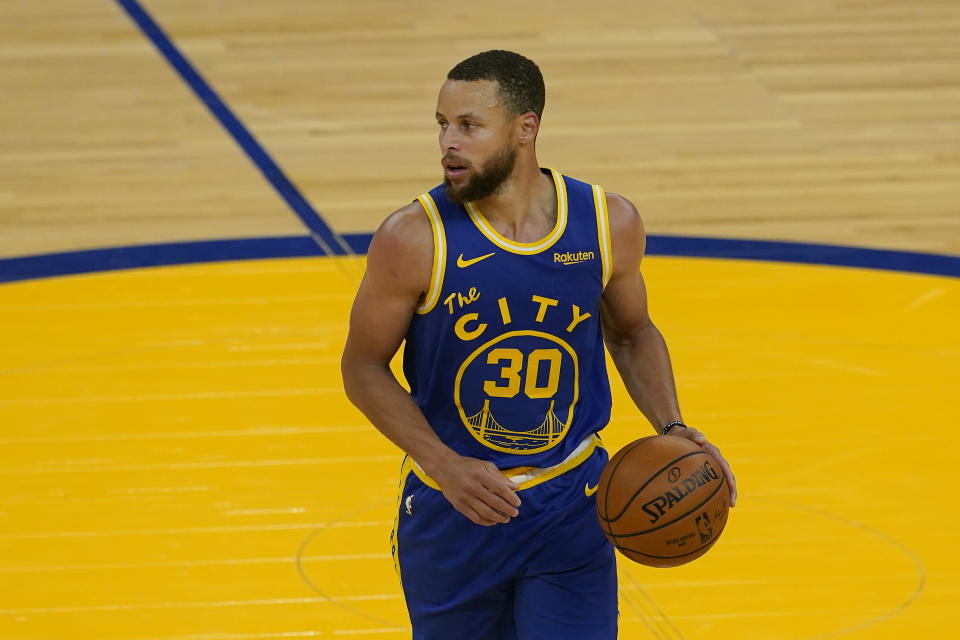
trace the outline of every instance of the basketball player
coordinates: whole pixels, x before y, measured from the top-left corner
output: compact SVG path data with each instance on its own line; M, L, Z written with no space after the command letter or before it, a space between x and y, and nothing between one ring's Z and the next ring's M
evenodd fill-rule
M376 232L369 248L367 269L354 303L342 365L345 392L379 430L407 453L402 472L393 550L416 640L609 640L617 636L617 583L613 549L598 524L593 493L608 456L596 435L609 421L611 399L604 357L604 341L633 400L658 431L691 439L720 460L735 503L735 479L716 447L682 422L666 342L648 317L645 287L639 269L646 238L638 212L628 200L539 166L535 149L544 103L544 83L537 65L516 53L488 50L455 65L440 90L436 109L444 182L390 215ZM403 368L410 392L400 385L388 365L404 340Z

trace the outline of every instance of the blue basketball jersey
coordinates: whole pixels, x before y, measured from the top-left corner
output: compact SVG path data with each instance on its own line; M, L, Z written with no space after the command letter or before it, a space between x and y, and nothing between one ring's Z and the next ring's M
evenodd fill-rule
M559 202L556 226L548 236L534 243L520 243L501 236L474 203L459 204L447 198L441 185L418 197L433 226L435 251L431 287L413 318L406 337L403 369L414 399L439 437L459 454L491 461L502 469L524 466L547 468L565 459L589 436L601 430L609 420L611 400L600 324L599 301L610 274L610 237L603 189L546 170L553 177Z

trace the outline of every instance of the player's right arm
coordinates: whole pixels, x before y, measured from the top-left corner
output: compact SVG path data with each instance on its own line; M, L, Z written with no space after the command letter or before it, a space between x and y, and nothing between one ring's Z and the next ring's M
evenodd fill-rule
M374 235L367 255L367 267L351 311L349 331L341 362L344 389L350 401L362 411L377 429L414 459L427 474L437 482L447 499L458 511L477 524L488 525L507 522L518 513L519 499L514 492L518 487L503 475L492 463L459 455L442 442L408 392L398 382L389 365L404 339L414 314L429 288L433 266L433 236L429 220L419 202L415 201L388 217Z

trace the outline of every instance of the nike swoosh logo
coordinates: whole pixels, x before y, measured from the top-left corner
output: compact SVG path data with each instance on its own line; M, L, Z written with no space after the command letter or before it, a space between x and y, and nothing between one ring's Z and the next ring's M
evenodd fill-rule
M585 486L585 495L588 497L592 496L598 490L599 484L599 483L593 487L591 488L588 482Z
M476 258L465 260L462 253L458 256L457 261L457 266L461 268L465 268L481 261L495 255L495 252L492 252L485 255L480 256Z

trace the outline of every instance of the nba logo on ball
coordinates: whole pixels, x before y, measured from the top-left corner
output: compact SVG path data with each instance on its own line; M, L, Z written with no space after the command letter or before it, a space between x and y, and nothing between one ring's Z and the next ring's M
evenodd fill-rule
M690 440L673 436L651 436L633 442L619 451L606 466L600 479L596 502L599 521L608 538L622 555L641 564L654 567L670 567L682 565L701 556L715 544L726 524L729 508L729 488L717 462L712 456Z
M708 513L704 512L697 516L696 521L697 526L700 536L701 543L709 542L713 536L713 531L709 521Z

